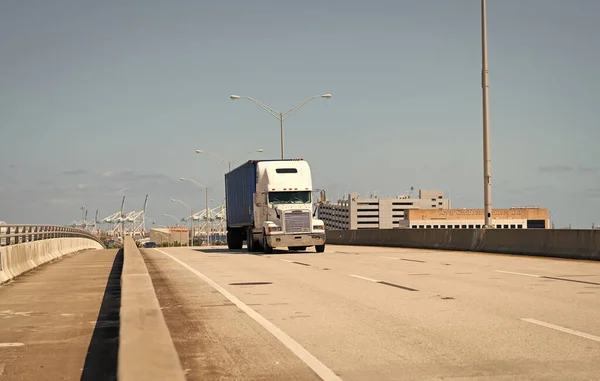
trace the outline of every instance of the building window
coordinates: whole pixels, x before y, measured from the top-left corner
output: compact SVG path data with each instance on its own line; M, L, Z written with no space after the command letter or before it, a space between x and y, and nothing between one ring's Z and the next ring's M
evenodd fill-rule
M426 228L431 228L431 225L426 225Z
M462 225L462 228L465 229L467 228L467 225Z
M472 224L468 225L469 229L473 229L474 227L474 225L470 225Z
M507 225L506 223L504 226L505 229L508 229L509 227L508 223Z
M515 230L516 226L515 224L511 224L510 226L513 230L514 228Z
M438 225L433 225L433 228L437 229L438 227Z
M501 229L502 227L502 225L496 225L496 229L497 228Z
M416 229L417 227L417 225L412 225L411 228Z
M546 225L545 220L527 220L527 227L528 229L537 228L545 229L546 227Z
M517 227L518 229L522 229L523 224L522 226L522 224L518 224Z
M457 229L461 227L458 225L454 225L454 228L458 228Z
M452 225L448 225L447 227L448 229L452 229L453 226Z
M477 230L478 229L481 228L481 225L476 225Z
M419 228L423 228L426 226L422 225L419 225Z
M441 227L442 229L447 227L444 225L440 225L440 229Z

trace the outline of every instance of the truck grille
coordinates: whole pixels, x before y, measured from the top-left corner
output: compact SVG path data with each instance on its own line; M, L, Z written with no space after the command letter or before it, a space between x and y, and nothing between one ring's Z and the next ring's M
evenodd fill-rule
M294 211L290 212L286 212L284 222L285 220L285 233L293 233L310 232L311 216L310 211Z

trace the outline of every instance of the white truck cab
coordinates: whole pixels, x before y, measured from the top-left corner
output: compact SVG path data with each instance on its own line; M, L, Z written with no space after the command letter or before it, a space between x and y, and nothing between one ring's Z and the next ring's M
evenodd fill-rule
M252 197L252 205L248 205L248 213L252 215L247 224L242 223L237 226L228 222L228 244L231 237L234 248L241 247L239 240L246 238L249 251L258 251L262 248L265 253L271 253L273 249L286 247L292 250L304 250L310 246L315 246L316 252L323 252L325 248L325 231L323 222L313 216L312 179L310 168L307 162L301 159L291 160L277 160L255 161L246 164L254 164L254 168L250 170L243 170L248 174L251 170L255 175L255 187ZM251 183L247 176L239 176L236 182L231 180L226 182L226 188L231 187L235 182L240 187ZM240 202L230 204L228 199L227 213L235 218L240 214L230 210L231 207L246 207ZM234 192L227 191L228 198L234 196ZM239 194L238 200L243 198L243 194Z
M318 253L324 251L325 237L324 222L313 217L312 188L312 180L310 168L307 162L303 160L295 161L273 161L259 162L257 166L258 177L254 218L257 226L261 227L262 232L258 232L262 239L261 244L266 252L271 252L273 247L287 247L293 250L302 250L310 246L315 246Z

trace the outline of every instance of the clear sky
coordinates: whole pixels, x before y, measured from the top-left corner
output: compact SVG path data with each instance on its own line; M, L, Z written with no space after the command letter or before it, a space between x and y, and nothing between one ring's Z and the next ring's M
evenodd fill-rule
M392 195L403 194L411 187L449 191L454 207L483 207L481 87L480 0L303 1L93 0L1 0L0 11L0 220L16 223L68 223L81 218L80 205L103 218L119 210L122 195L126 195L126 210L141 210L145 194L149 194L148 216L163 225L170 221L162 214L187 215L184 206L168 201L172 196L191 204L197 210L204 207L204 192L192 184L178 181L183 176L213 186L213 207L223 202L223 175L227 167L209 155L195 153L195 149L207 149L231 160L253 149L265 149L249 158L279 158L279 122L248 100L230 101L229 94L252 96L282 112L309 96L331 92L331 100L314 99L286 121L286 157L304 157L313 168L314 187L326 189L331 200L351 191ZM557 227L568 225L583 228L600 223L599 78L597 69L600 56L599 0L488 0L492 185L492 207L537 206L550 208Z

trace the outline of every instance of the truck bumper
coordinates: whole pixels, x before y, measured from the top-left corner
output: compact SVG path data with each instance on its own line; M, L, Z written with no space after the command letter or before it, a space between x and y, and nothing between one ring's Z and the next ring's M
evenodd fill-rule
M269 245L274 248L279 247L302 246L312 246L321 245L325 244L325 239L326 235L323 233L312 233L308 234L290 234L268 235L266 238Z

